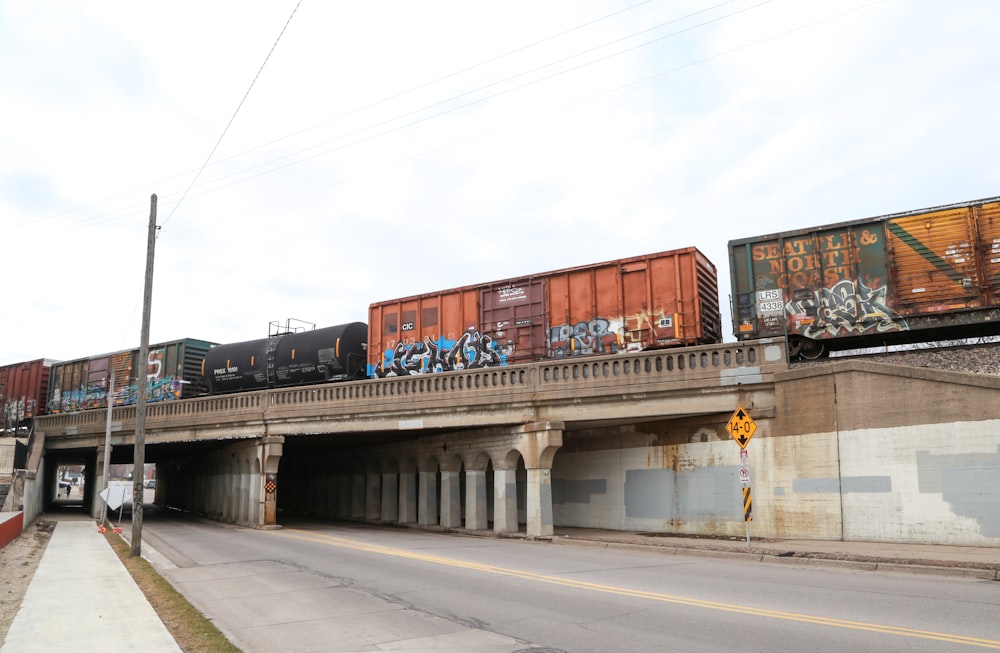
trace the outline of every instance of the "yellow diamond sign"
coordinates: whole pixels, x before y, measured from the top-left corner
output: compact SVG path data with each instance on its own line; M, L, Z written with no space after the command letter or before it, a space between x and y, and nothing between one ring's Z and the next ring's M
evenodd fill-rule
M754 421L743 407L739 406L727 423L726 427L731 436L739 445L744 450L755 432L757 427Z

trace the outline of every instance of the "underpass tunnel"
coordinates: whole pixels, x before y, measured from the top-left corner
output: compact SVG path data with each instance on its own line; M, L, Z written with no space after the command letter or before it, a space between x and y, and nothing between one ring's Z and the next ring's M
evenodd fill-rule
M449 433L364 444L363 438L349 444L312 435L286 438L277 476L278 523L298 519L343 520L505 532L523 532L536 531L551 529L551 496L547 475L533 473L531 481L520 446L525 439L520 427L508 434ZM533 482L537 487L529 494L528 486ZM529 495L533 509L529 518Z
M56 450L47 452L44 462L43 478L45 482L43 489L43 504L46 512L56 512L89 514L89 507L93 500L96 477L95 473L97 458L95 451L81 450Z

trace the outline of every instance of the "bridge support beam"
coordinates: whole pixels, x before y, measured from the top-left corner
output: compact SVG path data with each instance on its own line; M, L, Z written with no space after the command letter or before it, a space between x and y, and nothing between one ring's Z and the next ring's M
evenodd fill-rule
M437 469L430 471L419 471L419 478L417 520L419 525L436 525L438 522L438 504L437 479Z
M280 436L266 436L259 439L260 455L263 462L261 471L263 492L256 497L262 496L262 500L255 497L261 507L260 513L261 517L257 524L263 526L277 526L277 478L279 462L283 451L284 437Z
M517 498L516 485L516 469L494 469L494 531L498 533L517 532L518 528Z
M441 470L441 500L440 525L447 528L461 528L461 497L460 490L461 474L460 470L450 471Z
M466 478L465 528L475 530L485 530L488 526L488 511L486 481L486 470L471 470L467 469L465 474Z
M351 505L350 516L352 519L361 520L365 518L366 514L366 474L358 472L352 475L351 478L352 487L351 494Z
M415 472L411 471L404 471L399 474L399 504L398 521L403 524L417 522L417 480Z
M381 476L380 472L370 471L366 475L365 512L364 516L366 520L373 521L379 520L381 516Z
M516 447L522 454L527 471L526 505L527 535L531 537L548 537L554 534L551 481L551 467L556 452L562 445L563 424L554 422L539 422L518 427L514 432L517 443Z
M397 522L399 515L399 475L394 471L392 472L383 472L381 480L381 503L380 520L384 522Z

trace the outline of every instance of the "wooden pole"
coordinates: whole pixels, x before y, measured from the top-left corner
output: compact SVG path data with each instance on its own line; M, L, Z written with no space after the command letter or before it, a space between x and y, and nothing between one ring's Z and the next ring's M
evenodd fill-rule
M131 556L141 556L141 540L143 511L144 451L146 413L146 396L148 388L147 374L149 351L149 335L155 242L157 228L156 223L157 197L155 193L151 197L151 203L148 233L141 340L138 359L136 420L134 452L133 479L132 522Z
M113 407L113 401L115 377L115 370L112 368L107 394L107 410L105 439L101 491L107 490L109 486L109 470L111 450L111 438ZM100 524L104 526L107 515L107 499L101 507L101 513ZM110 497L110 493L106 496Z

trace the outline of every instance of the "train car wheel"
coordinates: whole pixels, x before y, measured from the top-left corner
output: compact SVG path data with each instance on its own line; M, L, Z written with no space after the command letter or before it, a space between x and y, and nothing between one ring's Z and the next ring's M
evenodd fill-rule
M808 339L804 339L800 341L799 356L807 360L815 360L821 357L826 353L823 343L820 341Z

